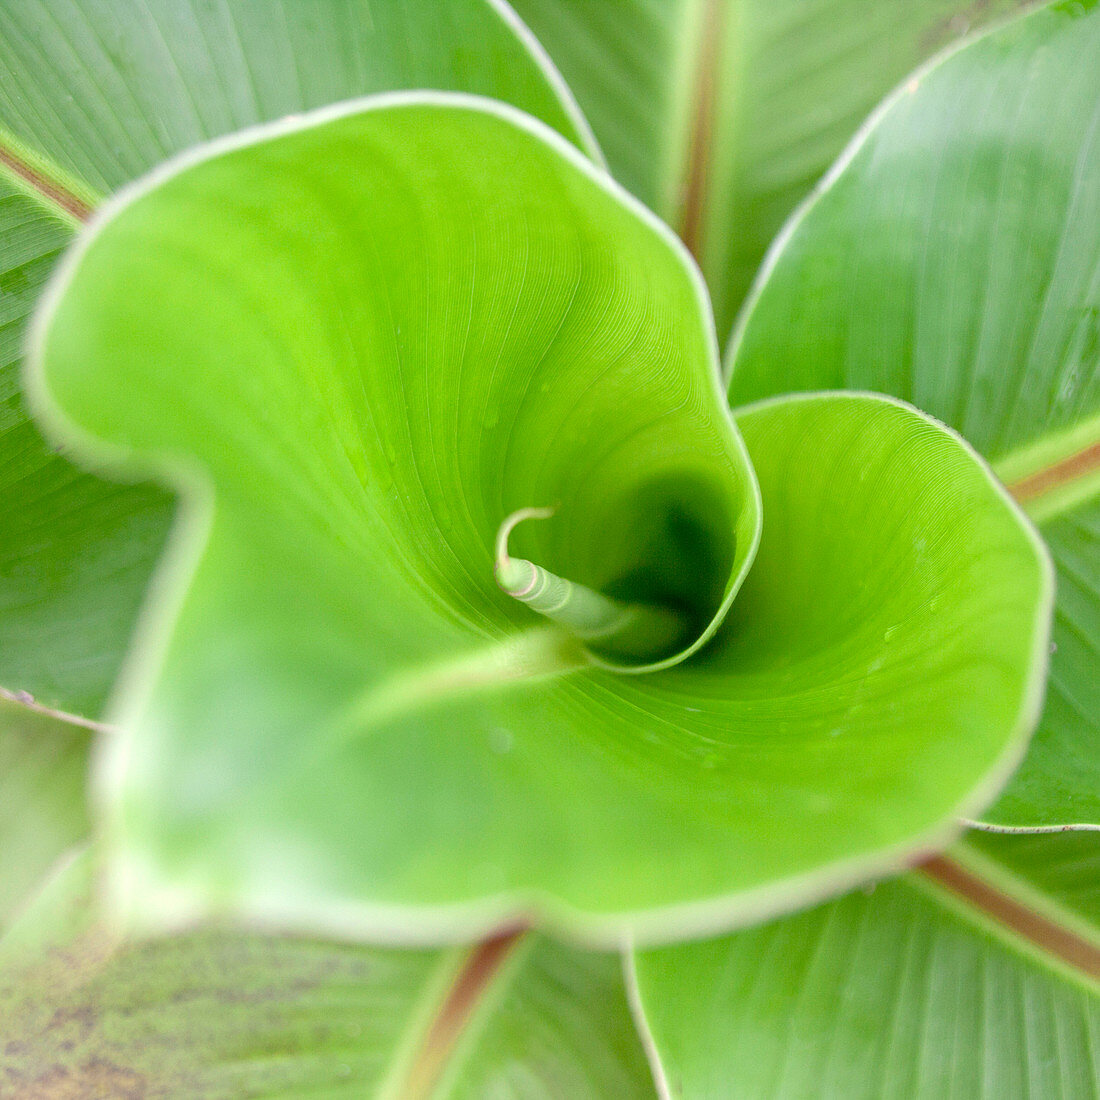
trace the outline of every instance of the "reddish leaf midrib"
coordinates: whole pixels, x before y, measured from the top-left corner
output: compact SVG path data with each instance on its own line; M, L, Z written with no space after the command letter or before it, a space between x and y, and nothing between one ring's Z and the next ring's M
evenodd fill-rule
M682 179L682 198L679 236L698 263L702 262L702 233L708 186L712 136L716 111L717 75L724 21L722 17L724 0L704 0L700 29L700 51L695 77L685 170Z
M437 1085L461 1035L474 1015L485 994L514 950L527 932L523 927L497 934L474 946L456 975L439 1008L424 1034L400 1093L401 1100L426 1100Z
M7 168L44 199L79 221L87 221L94 208L87 202L7 147L0 145L0 164Z
M1100 948L1072 931L1021 903L947 857L940 855L925 861L918 870L926 876L1034 946L1094 979L1100 980Z
M1100 441L1097 441L1069 456L1013 482L1007 488L1019 503L1028 503L1100 469Z

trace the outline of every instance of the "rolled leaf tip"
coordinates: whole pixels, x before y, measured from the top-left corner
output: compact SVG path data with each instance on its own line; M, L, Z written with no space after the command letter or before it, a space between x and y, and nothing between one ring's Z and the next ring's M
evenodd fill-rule
M512 512L502 523L497 534L494 574L502 591L570 631L580 639L624 658L651 659L656 655L671 651L683 640L687 624L680 614L669 608L622 601L561 577L524 558L514 558L509 554L508 543L512 532L519 523L529 519L547 519L555 514L556 508L529 507Z

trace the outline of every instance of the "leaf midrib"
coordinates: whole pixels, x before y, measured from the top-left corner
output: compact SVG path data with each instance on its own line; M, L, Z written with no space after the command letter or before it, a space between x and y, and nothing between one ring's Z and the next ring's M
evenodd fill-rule
M73 224L79 224L88 220L94 210L95 202L91 189L69 178L65 172L44 157L27 151L5 131L0 128L0 172L35 197L53 213Z
M450 1063L457 1055L461 1040L491 991L503 978L506 963L515 957L519 947L531 938L525 928L515 928L494 935L472 945L438 1000L430 1017L421 1028L411 1056L386 1092L388 1100L428 1100L443 1079Z
M718 81L718 64L728 16L728 0L701 0L702 8L696 31L698 46L693 76L693 90L690 102L690 119L685 161L680 174L681 184L678 216L679 236L697 262L701 263L705 243L702 238L705 219L714 122L717 109Z
M1053 966L1084 983L1095 992L1100 988L1100 940L1095 941L1085 933L1083 923L1056 919L1012 894L1009 888L1014 882L1007 872L997 884L978 873L980 859L976 858L971 868L953 854L932 856L917 868L920 878L958 902L965 915L991 925L1005 942L1017 950L1023 949L1047 965Z
M1079 450L1009 484L1009 491L1018 502L1026 506L1034 504L1061 489L1078 482L1100 470L1100 438Z

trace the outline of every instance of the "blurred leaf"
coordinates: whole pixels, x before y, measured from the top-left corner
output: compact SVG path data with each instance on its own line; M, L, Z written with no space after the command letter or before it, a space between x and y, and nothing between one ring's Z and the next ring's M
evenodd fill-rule
M357 0L268 0L262 5L241 5L222 0L145 0L137 10L128 0L23 0L0 10L0 121L20 145L47 158L101 194L115 189L179 151L226 133L338 101L382 91L425 88L475 93L506 101L537 117L592 154L586 126L561 79L506 5L495 0L404 0L400 3L365 4Z
M1089 125L1100 91L1100 72L1091 62L1100 52L1100 10L1075 0L1028 15L938 61L897 93L842 159L825 187L789 226L730 347L731 399L734 406L772 395L804 390L868 389L897 394L957 429L1013 481L1027 474L1019 459L1100 415L1097 328L1100 300L1095 258L1100 254L1100 191L1086 183L1100 171L1100 146ZM1092 424L1088 440L1071 439L1072 450L1099 437L1100 425Z
M157 554L161 549L168 516L168 499L162 492L110 484L81 472L47 448L30 421L17 387L25 325L53 264L73 236L73 222L63 211L3 178L0 164L0 524L0 685L29 692L44 702L89 714L98 714L120 661L128 633Z
M468 1042L456 1050L454 1065L441 1082L438 1097L505 1100L573 1098L597 1100L656 1096L652 1076L626 999L620 956L577 951L544 938L530 937L522 948L518 971L495 1003L487 1001L482 1017L472 1022Z
M965 848L976 851L1019 882L1018 891L1030 890L1037 903L1056 906L1071 918L1078 918L1092 929L1091 935L1100 943L1100 832L1089 830L1036 834L999 834L973 830L967 835Z
M1057 961L920 877L908 876L793 917L721 939L644 953L635 958L640 1016L649 1030L670 1097L682 1098L745 1096L766 1100L817 1098L821 1100L938 1100L961 1096L976 1100L1030 1096L1077 1100L1096 1097L1100 1072L1100 984Z
M560 67L595 130L615 177L690 239L711 288L720 337L724 339L772 238L879 100L916 65L953 40L1021 7L1021 0L605 0L598 4L562 3L558 0L514 0L514 5Z
M974 42L921 73L893 98L829 177L828 184L791 224L730 348L731 400L735 405L774 393L830 387L879 390L899 395L957 428L986 455L1043 526L1059 568L1059 600L1050 699L1033 751L990 820L1015 824L1100 821L1100 774L1096 766L1100 709L1095 663L1098 632L1096 492L1100 491L1100 280L1097 265L1100 248L1100 147L1093 123L1100 90L1100 12L1092 2L1055 4Z
M85 454L156 469L186 492L191 511L110 752L112 853L119 893L147 919L176 899L320 927L336 913L366 935L458 936L522 911L611 941L630 931L652 937L759 916L844 887L951 832L955 815L983 806L1016 760L1034 718L1045 658L1050 579L1040 545L985 470L957 440L918 412L881 398L836 396L771 404L745 414L770 516L761 554L720 638L692 661L640 676L596 668L581 645L502 594L492 579L497 525L518 507L558 503L556 516L516 531L525 556L592 589L682 607L699 639L719 623L754 555L759 517L755 483L720 393L702 289L672 235L552 134L515 113L428 94L320 115L218 149L133 193L82 243L42 329L41 404L57 431Z
M88 916L93 910L86 855L53 880L38 904L0 947L0 1085L14 1097L98 1096L116 1098L158 1096L223 1100L271 1097L450 1097L653 1097L653 1083L628 1011L618 957L582 953L528 935L488 973L476 973L471 964L480 951L397 951L231 930L203 929L151 941L120 943ZM443 1020L458 1033L444 1050L432 1048Z
M86 836L90 830L84 790L91 732L0 698L0 909L0 936L47 871L66 849Z
M718 29L711 142L701 179L696 250L710 285L721 338L726 338L771 242L791 212L813 187L881 98L921 62L953 40L1023 6L1020 0L737 0L709 0L717 12L728 11L725 33Z
M512 5L559 66L597 135L615 179L676 228L691 135L693 98L704 5L697 0L605 0L597 4L560 3L555 0L516 0Z

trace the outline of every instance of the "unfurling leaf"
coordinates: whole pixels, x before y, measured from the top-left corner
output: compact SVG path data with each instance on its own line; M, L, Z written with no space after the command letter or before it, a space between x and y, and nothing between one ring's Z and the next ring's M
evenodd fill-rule
M376 98L245 133L159 171L109 206L69 259L37 327L33 394L51 433L97 466L155 475L182 494L184 512L134 653L102 761L115 899L144 922L222 910L301 927L428 941L465 936L522 915L601 941L657 940L777 913L894 867L952 834L958 814L980 812L1019 758L1041 701L1052 587L1043 547L985 466L958 437L907 405L875 396L829 394L764 403L738 417L756 474L720 390L713 322L699 276L673 234L563 140L519 112L482 100L427 93ZM515 527L505 549L574 602L564 620L545 617L499 588L499 528L519 510L550 506L554 516ZM594 610L650 608L649 651L613 652L615 639L585 637ZM657 620L685 624L661 637Z

